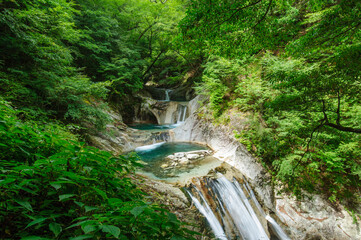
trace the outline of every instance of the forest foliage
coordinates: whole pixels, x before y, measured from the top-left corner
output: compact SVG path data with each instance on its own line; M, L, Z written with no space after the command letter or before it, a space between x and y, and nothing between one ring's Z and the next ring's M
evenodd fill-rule
M174 214L167 211L161 206L151 203L145 194L130 180L139 164L136 155L115 155L86 145L81 140L83 134L92 130L103 129L109 120L108 113L110 103L122 106L124 101L154 78L161 79L184 71L186 63L172 48L173 35L177 32L177 23L183 15L183 6L176 1L166 4L143 0L133 1L111 0L1 0L0 5L0 165L0 239L192 239L193 232L184 227L185 223L180 222Z
M323 192L331 202L343 202L352 205L360 202L361 136L360 94L361 88L361 5L360 1L333 0L311 1L283 0L226 1L195 0L190 2L186 17L180 23L182 37L205 59L203 80L198 87L198 92L210 96L210 105L216 118L226 119L231 108L251 114L247 130L236 133L236 137L250 149L273 174L275 180L280 180L287 185L285 190L293 191L298 196L302 196L303 189L314 193Z

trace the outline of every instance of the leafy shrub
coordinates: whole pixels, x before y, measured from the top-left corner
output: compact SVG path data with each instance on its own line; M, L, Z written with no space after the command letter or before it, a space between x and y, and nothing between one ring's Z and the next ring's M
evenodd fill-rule
M41 125L34 122L22 122L16 116L20 112L11 108L8 103L2 101L0 107L0 221L0 238L25 239L93 239L100 238L121 239L178 239L191 238L192 232L184 229L173 213L167 212L159 206L153 205L146 201L143 194L132 182L130 176L137 165L137 157L133 155L123 156L114 156L110 153L87 146L77 141L75 137L58 124Z
M230 96L226 96L233 92L235 84L239 81L237 77L241 72L241 68L238 61L234 60L227 60L227 59L215 56L211 56L205 66L203 74L202 81L196 88L198 94L210 95L210 105L214 115L216 117L220 116L227 106Z

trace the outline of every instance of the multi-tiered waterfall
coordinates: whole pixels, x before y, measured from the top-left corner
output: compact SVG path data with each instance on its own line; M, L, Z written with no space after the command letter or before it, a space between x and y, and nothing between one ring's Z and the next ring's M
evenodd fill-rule
M133 119L133 123L142 123L162 125L167 125L178 124L183 123L188 115L188 101L172 101L171 94L174 91L170 89L157 89L157 98L143 97L144 102L138 107L136 107L135 115Z

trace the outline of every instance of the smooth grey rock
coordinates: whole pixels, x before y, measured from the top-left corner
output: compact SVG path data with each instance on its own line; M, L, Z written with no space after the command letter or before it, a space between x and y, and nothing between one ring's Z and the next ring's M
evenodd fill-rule
M179 163L181 164L185 164L189 162L189 161L186 157L182 157L181 159L180 157Z
M177 158L173 155L169 155L165 158L170 160L174 160Z
M186 153L186 157L190 160L194 160L200 158L200 155L198 154Z
M175 158L181 158L185 156L185 153L181 152L176 153L174 154Z

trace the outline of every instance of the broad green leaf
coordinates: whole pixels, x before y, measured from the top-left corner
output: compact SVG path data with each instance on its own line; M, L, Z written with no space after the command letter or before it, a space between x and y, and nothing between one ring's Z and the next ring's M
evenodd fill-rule
M92 238L95 236L91 235L80 235L82 236L78 236L73 238L69 238L69 240L80 240Z
M112 234L115 238L118 238L120 234L120 229L118 227L111 225L105 225L101 226L103 232Z
M84 205L84 203L76 201L73 202L76 203L79 207L83 207Z
M25 229L36 224L38 224L43 222L48 218L40 217L42 218L38 218L29 223L25 228Z
M85 234L87 234L96 230L97 230L97 227L94 225L86 225L83 227L82 225L82 230L83 230Z
M72 197L76 195L74 194L62 194L64 195L59 195L59 200L61 201Z
M16 202L20 205L32 212L33 212L33 211L32 207L28 201L19 200L15 200L15 202Z
M168 218L170 222L175 222L175 223L179 222L175 214L171 213L168 213Z
M85 206L85 212L87 212L98 209L97 207L87 206Z
M78 222L74 224L73 224L65 229L68 229L74 227L79 226L84 224L84 226L86 222L87 223L95 222L95 220L86 220L84 221Z
M134 208L130 211L134 216L135 217L139 216L145 209L147 206L138 206Z
M54 234L56 238L62 231L62 228L60 224L56 223L52 222L54 223L50 223L49 226L49 228Z
M57 190L61 188L62 187L61 184L57 183L51 183L49 184Z

